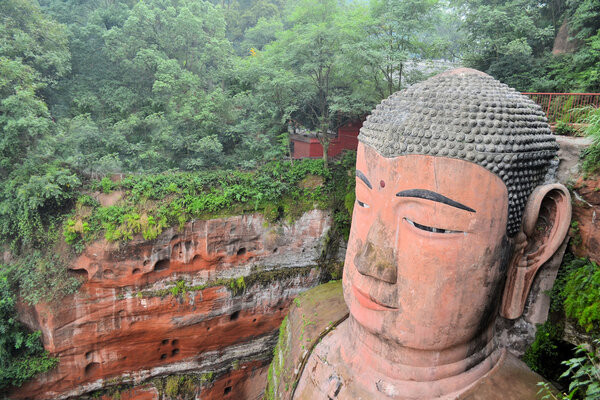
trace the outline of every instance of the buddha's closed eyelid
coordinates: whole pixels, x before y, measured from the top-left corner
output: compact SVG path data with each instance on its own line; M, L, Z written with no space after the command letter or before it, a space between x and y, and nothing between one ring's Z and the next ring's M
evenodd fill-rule
M416 228L425 231L435 233L447 234L456 233L464 233L464 231L452 230L442 228L432 227L420 224L409 219L405 217L404 216L404 220L411 225Z

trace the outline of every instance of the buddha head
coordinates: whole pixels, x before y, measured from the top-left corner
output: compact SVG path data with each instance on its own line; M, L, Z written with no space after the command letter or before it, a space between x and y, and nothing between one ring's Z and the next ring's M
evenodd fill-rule
M521 316L533 278L538 270L560 247L569 227L571 210L568 190L559 184L542 184L558 148L540 107L521 94L480 71L462 68L444 73L392 95L381 103L367 119L360 133L356 169L356 198L343 277L344 297L353 320L363 331L395 345L420 350L442 350L469 343L490 330L499 311L507 319Z

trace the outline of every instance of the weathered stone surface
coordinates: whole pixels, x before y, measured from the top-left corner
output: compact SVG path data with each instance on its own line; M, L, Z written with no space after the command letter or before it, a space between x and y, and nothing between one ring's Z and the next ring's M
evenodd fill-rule
M315 345L324 337L326 332L336 328L348 315L348 310L343 298L341 281L335 281L320 285L298 296L290 308L287 321L281 328L280 337L275 353L275 357L271 365L271 374L272 380L269 384L267 399L286 399L291 398L303 371L307 360Z
M571 181L575 180L581 171L581 154L591 143L590 139L581 137L556 136L556 140L559 145L559 150L558 154L560 162L556 174L556 180L566 185Z
M582 257L587 257L596 262L600 262L600 174L586 178L582 178L578 179L573 188L574 199L573 214L573 222L571 232L573 239L571 242L572 249L577 256Z
M199 398L222 398L226 387L231 387L232 398L239 398L235 393L248 392L248 398L258 398L267 381L263 376L272 353L279 325L293 297L319 282L320 272L316 266L321 253L323 239L331 224L329 212L314 210L303 215L295 224L271 226L258 214L187 223L181 232L171 228L151 242L138 238L122 245L100 241L88 246L70 268L87 279L76 294L53 306L41 304L31 308L22 307L23 321L33 328L42 330L45 348L61 360L57 368L28 383L11 395L15 398L66 398L125 383L138 385L153 377L172 374L213 372L217 380L199 390ZM127 396L132 399L158 398L156 392L149 389L132 389ZM245 276L244 284L236 280Z
M580 45L581 41L574 38L572 33L570 32L570 28L568 19L565 19L562 24L554 40L552 52L553 55L558 55L567 53L571 53L575 52Z

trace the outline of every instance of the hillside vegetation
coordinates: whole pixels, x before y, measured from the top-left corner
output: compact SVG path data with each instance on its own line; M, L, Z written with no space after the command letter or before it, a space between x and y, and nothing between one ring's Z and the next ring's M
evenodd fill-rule
M68 274L65 264L92 240L126 241L138 234L151 241L167 227L178 226L192 219L259 211L273 221L292 219L311 207L333 207L339 228L346 231L353 202L351 157L336 161L290 161L288 125L297 123L313 132L327 149L331 133L346 122L361 119L382 99L433 73L414 67L417 63L438 58L481 69L521 91L600 91L600 0L402 0L339 1L331 0L1 0L0 5L0 239L4 255L0 270L2 315L0 323L0 371L0 385L17 384L54 364L44 355L36 333L30 334L16 321L14 307L18 294L28 303L56 300L77 290L80 282ZM577 45L574 53L551 55L553 40L564 22ZM98 192L119 192L120 202L103 208L96 199ZM596 168L600 145L597 139L588 162L588 170ZM127 177L114 183L109 177L116 172ZM37 360L23 370L21 360Z

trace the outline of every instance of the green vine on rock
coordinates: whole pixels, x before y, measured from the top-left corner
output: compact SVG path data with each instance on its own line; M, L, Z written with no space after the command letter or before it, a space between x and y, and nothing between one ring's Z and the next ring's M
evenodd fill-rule
M44 351L41 341L41 331L30 332L16 319L16 297L3 270L0 265L0 389L5 389L11 386L20 386L24 382L39 373L45 372L55 367L58 363L58 359L50 357L48 353Z
M566 284L563 290L564 300L564 309L567 316L577 322L579 326L587 332L600 333L600 268L597 263L584 259L579 259L580 266L569 274Z
M335 209L334 218L340 226L349 226L351 213L339 206L354 188L354 178L347 173L353 168L355 153L349 152L329 169L325 169L321 161L309 159L297 160L293 163L286 161L274 161L262 166L254 171L220 170L189 173L173 172L159 174L131 175L118 182L112 182L106 178L91 183L90 188L106 192L108 188L121 191L123 197L117 203L109 206L102 206L96 201L91 201L88 193L80 196L69 218L63 224L64 239L68 244L87 243L101 238L100 233L109 241L128 241L140 233L145 240L153 240L168 227L175 226L182 228L187 221L243 214L249 212L262 212L270 223L281 221L293 222L305 212L315 208L326 209Z

